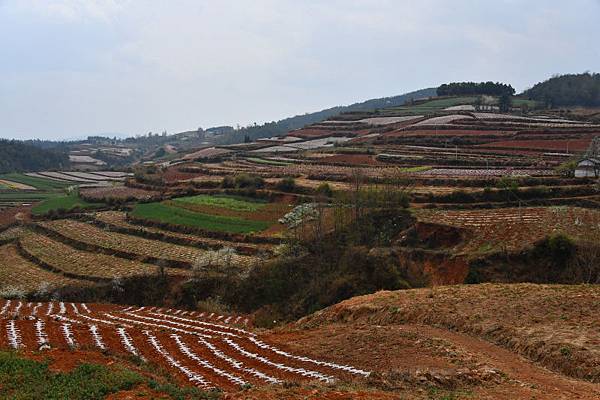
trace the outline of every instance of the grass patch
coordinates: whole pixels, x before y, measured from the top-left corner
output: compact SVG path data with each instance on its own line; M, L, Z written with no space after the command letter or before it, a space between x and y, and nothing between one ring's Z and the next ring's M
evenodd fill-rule
M202 205L223 208L236 211L251 212L257 211L265 207L267 201L264 201L237 196L233 196L217 195L213 196L209 195L197 195L197 196L177 198L171 201L175 203L179 203L197 205Z
M164 223L172 224L204 229L210 231L215 231L235 233L248 233L260 231L267 229L271 224L264 221L254 221L238 218L204 214L177 207L172 207L162 203L147 203L145 204L137 204L131 213L133 217Z
M382 110L380 111L384 114L392 112L395 113L404 113L407 115L420 115L418 114L426 115L436 111L440 111L446 108L458 105L469 104L474 104L477 99L477 96L465 96L461 97L456 97L437 99L425 102L421 104L401 106Z
M32 208L32 213L35 215L41 215L46 214L52 211L61 210L69 211L75 208L87 209L100 207L104 205L103 203L90 203L80 198L75 194L71 194L67 195L53 195L47 198L41 203Z
M21 358L12 353L1 352L0 357L0 398L8 398L17 400L24 399L99 399L104 399L107 395L123 390L129 390L143 382L143 378L132 371L120 368L111 369L100 365L84 364L67 373L60 372L54 373L49 371L48 364Z
M183 399L218 399L221 395L217 392L205 392L195 388L181 388L175 385L160 383L152 379L148 379L133 371L122 367L110 367L94 364L83 364L68 372L53 372L49 370L48 363L30 360L19 357L16 353L6 352L0 352L0 398L17 400L34 399L57 400L67 399L72 400L99 400L104 399L109 395L126 390L131 390L145 383L153 391L162 394L160 398ZM140 394L145 391L141 389Z
M18 173L0 174L0 179L12 181L32 186L39 190L47 190L62 189L76 184L72 183L66 182L61 182L43 178L33 177Z
M417 167L412 167L402 168L398 171L401 173L410 173L423 172L431 169L433 167L427 166L415 166Z

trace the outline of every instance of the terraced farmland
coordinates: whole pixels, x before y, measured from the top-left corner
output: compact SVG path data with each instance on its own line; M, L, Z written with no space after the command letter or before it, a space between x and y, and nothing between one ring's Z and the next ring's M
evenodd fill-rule
M64 219L52 221L40 221L38 225L53 234L75 243L80 243L91 248L115 253L125 257L132 257L150 262L159 262L164 261L187 268L191 267L206 251L192 247L173 244L104 230L91 224L73 220ZM234 254L232 264L245 267L254 263L254 258Z
M62 274L80 279L93 281L106 280L142 275L152 275L157 274L158 270L156 266L122 258L99 253L92 253L75 249L63 243L51 239L44 235L33 233L25 233L19 237L19 245L30 257ZM165 268L165 274L170 275L189 275L189 271L172 268Z
M465 251L478 251L482 249L497 249L502 248L513 251L530 247L537 241L555 233L562 233L579 240L588 240L594 237L600 237L600 212L596 210L573 207L524 207L522 208L508 208L489 210L418 210L416 214L419 220L430 223L443 224L466 229L472 232L467 243L460 250Z
M23 352L38 351L39 347L63 349L77 358L77 349L84 347L100 352L107 351L126 356L134 356L145 362L149 361L169 371L181 383L207 389L237 390L249 384L254 385L275 384L290 381L300 382L313 380L330 383L340 379L369 376L369 372L351 366L328 362L288 352L271 344L252 331L247 317L240 315L224 315L177 310L153 307L130 307L58 302L48 303L29 303L12 300L0 301L0 348L13 349Z
M4 296L13 295L24 295L42 290L51 291L56 288L67 286L87 287L92 283L88 281L68 278L62 275L45 270L20 255L15 245L9 244L0 246L0 257L2 261L0 263L0 291Z
M176 232L149 226L134 224L128 221L126 213L115 211L107 211L105 212L98 212L91 215L93 219L101 224L106 225L108 229L114 231L123 230L127 233L132 234L138 234L146 236L154 236L158 240L196 246L202 248L207 248L218 249L224 247L231 247L243 253L254 253L267 250L272 246L249 243L241 243L209 238L196 235Z

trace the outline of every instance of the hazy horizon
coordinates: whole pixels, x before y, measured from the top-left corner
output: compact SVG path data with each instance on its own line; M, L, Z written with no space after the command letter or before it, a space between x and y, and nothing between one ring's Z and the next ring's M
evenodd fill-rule
M114 131L128 136L166 130L170 133L210 126L259 123L374 98L392 96L453 81L503 81L520 91L555 74L600 71L600 49L590 42L600 36L597 20L600 15L600 0L576 0L572 2L507 0L490 3L465 0L454 1L449 8L444 1L304 1L166 1L0 0L0 138L68 139Z

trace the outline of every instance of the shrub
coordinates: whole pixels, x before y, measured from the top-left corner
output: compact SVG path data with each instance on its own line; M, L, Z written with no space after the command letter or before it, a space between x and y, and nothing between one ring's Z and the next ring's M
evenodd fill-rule
M236 184L236 183L235 179L231 176L225 176L222 181L221 184L222 188L235 188Z
M282 179L275 185L276 189L280 191L287 192L294 192L297 188L296 184L294 179L290 177L286 177Z
M242 189L260 189L264 187L265 183L263 178L259 176L244 174L240 174L235 177L235 187Z
M332 197L333 195L333 191L331 187L328 183L322 183L316 188L315 193L322 196L327 197Z

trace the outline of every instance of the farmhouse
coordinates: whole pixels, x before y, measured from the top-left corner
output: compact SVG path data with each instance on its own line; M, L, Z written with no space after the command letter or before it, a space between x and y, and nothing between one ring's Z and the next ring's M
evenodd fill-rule
M589 177L596 178L600 177L600 160L595 158L585 158L579 162L575 170L575 177L580 178L585 178Z

